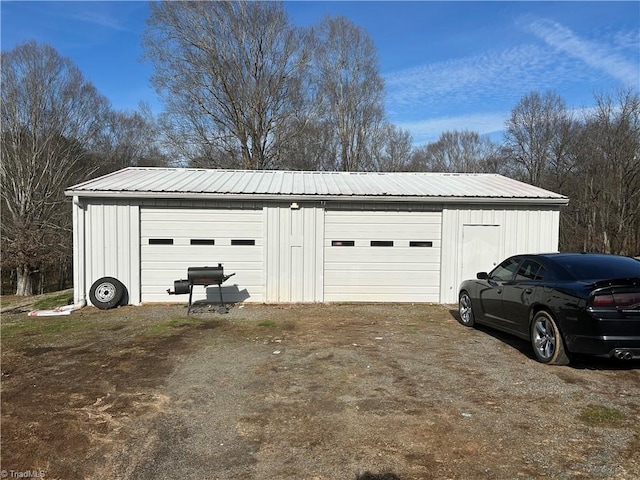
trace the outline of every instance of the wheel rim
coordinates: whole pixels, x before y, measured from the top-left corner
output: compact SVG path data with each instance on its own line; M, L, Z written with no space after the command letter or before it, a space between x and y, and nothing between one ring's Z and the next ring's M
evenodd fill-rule
M466 294L461 296L460 301L459 311L461 319L462 319L463 323L469 323L471 319L472 311L470 298Z
M542 318L537 320L534 326L534 340L533 338L534 347L541 358L546 359L550 359L553 355L555 353L557 340L553 326L550 320L546 318Z
M103 303L107 303L113 300L116 294L116 290L115 286L111 283L106 282L101 284L96 288L95 295L97 300Z

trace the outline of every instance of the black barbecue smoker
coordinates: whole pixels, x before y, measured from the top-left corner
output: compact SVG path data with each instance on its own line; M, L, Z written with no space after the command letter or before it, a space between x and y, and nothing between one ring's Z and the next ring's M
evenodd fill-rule
M218 285L219 289L220 304L219 313L228 313L228 309L224 304L222 292L222 284L236 273L224 275L223 265L220 262L217 267L188 267L187 272L187 279L174 280L174 292L167 288L167 293L171 295L189 294L188 310L187 313L191 312L193 289L194 285L202 285L206 288L212 285Z

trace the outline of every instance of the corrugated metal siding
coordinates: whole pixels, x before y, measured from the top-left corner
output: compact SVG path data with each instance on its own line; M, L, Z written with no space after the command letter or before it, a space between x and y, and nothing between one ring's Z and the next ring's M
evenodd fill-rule
M539 199L553 200L563 203L567 197L495 174L457 174L414 172L306 172L295 171L174 169L157 168L129 168L71 187L67 193L81 196L96 193L113 193L218 195L291 196L387 198L393 197L408 198L414 197Z
M73 252L74 304L80 304L86 301L86 293L87 289L86 284L86 250L88 246L85 239L85 222L86 218L85 211L86 206L84 201L74 197L72 210L73 220Z
M130 268L139 265L139 251L137 247L139 235L139 211L137 207L132 207L125 201L106 201L102 203L87 205L85 220L85 256L86 260L84 282L87 293L94 281L106 276L115 277L123 283L127 289L129 297L135 304L139 298L139 268Z
M499 225L497 258L491 258L483 251L476 254L486 259L486 271L490 270L496 263L512 255L522 253L537 253L558 251L559 210L551 208L528 209L524 208L505 208L501 209L477 208L470 206L456 208L447 208L443 209L442 226L443 243L442 254L442 273L440 299L441 303L457 303L458 287L462 281L463 235L463 225Z
M289 204L265 207L266 251L266 302L323 302L323 253L322 249L324 228L324 213L321 207L308 205L298 209L291 209Z
M559 206L516 207L469 204L451 205L419 202L403 204L384 203L383 199L367 202L300 202L300 209L291 209L290 202L273 202L162 198L147 197L126 199L74 198L74 285L76 302L86 298L91 284L101 276L115 276L127 286L131 303L144 301L187 301L187 296L169 297L165 292L176 279L186 277L187 266L224 263L226 272L241 271L224 285L238 285L236 299L246 300L241 291L246 288L250 301L428 301L455 302L461 279L464 225L499 225L497 262L510 254L558 250ZM255 246L234 247L218 257L209 257L205 247L187 245L187 230L202 237L204 224L213 225L233 237L235 231L240 237L247 220L254 225ZM427 260L413 261L414 250L402 251L402 243L410 239L389 232L418 232L426 218L430 219L424 233L429 232L434 241ZM167 232L178 241L174 249L153 258L145 254L144 262L140 257L142 246L151 233L162 235ZM141 272L149 271L148 261L166 265L179 258L182 264L169 268L150 290L141 291ZM329 246L332 239L350 240L341 234L347 234L359 243L358 249L340 248L334 252ZM208 221L192 216L193 212L213 210L238 213ZM141 237L141 211L157 211L157 223L152 227L145 220L145 235ZM368 240L394 240L394 247L366 247ZM162 214L172 209L180 213L171 218ZM253 262L255 267L245 268L240 262ZM213 300L218 300L216 290L210 293ZM417 273L422 269L428 272L426 276ZM485 252L476 252L482 258L487 256ZM398 221L404 226L389 226ZM193 224L185 230L184 222ZM204 295L200 286L195 292Z

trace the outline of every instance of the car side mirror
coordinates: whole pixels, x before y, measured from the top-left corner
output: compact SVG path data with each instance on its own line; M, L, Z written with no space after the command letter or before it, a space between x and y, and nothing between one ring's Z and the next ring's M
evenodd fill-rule
M477 272L476 278L480 280L485 280L489 279L489 276L487 272L479 272L478 274Z

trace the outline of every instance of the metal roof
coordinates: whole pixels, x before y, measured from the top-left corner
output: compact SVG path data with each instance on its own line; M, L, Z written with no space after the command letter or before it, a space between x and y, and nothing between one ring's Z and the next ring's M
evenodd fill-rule
M455 201L462 202L497 201L511 203L547 203L560 205L568 203L568 197L496 174L469 174L406 172L348 172L249 170L226 170L175 168L131 167L70 187L65 193L69 196L89 197L184 198L246 199L291 200L351 200L374 201Z

